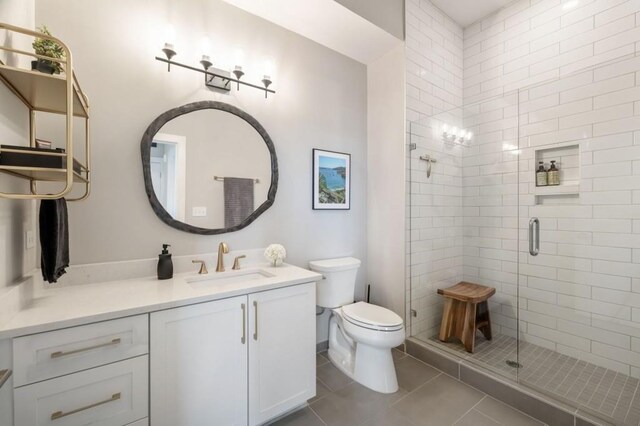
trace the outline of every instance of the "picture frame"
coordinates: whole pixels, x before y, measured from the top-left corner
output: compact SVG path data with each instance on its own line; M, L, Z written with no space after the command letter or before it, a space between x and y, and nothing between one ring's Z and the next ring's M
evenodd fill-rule
M351 164L351 155L347 153L338 152L319 149L313 149L313 191L312 208L315 210L350 210Z

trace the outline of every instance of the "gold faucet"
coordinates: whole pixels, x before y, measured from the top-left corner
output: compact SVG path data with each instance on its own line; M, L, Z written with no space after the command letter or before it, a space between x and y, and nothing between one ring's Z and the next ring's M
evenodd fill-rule
M192 260L192 263L196 264L197 263L201 265L199 270L198 274L208 274L208 272L205 261L203 260Z
M221 242L218 247L218 254L216 272L223 272L225 271L224 264L224 259L223 255L228 253L229 249L227 243L223 242Z
M242 255L238 256L234 259L234 263L232 269L235 270L239 270L241 269L240 264L240 259L246 258L246 255Z

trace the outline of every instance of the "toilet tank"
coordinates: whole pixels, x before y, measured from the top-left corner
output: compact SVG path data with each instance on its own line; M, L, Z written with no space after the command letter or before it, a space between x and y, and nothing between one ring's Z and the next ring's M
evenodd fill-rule
M323 275L323 279L316 284L316 305L327 308L334 308L353 303L355 288L357 271L361 263L359 259L348 257L343 258L329 259L308 262L310 269Z

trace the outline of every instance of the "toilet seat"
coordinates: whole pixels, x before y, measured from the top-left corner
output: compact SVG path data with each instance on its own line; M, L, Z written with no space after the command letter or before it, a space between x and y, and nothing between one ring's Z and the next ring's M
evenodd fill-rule
M344 319L350 323L356 326L378 331L397 331L403 329L404 326L402 318L390 310L382 307L364 302L358 302L353 304L342 306L341 312Z

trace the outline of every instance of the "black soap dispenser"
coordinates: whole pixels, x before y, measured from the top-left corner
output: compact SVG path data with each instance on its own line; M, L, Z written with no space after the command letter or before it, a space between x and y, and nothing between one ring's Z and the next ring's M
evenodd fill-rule
M157 276L159 280L171 279L173 276L173 265L171 255L168 251L168 247L171 246L167 244L163 244L163 249L159 257L157 269Z

